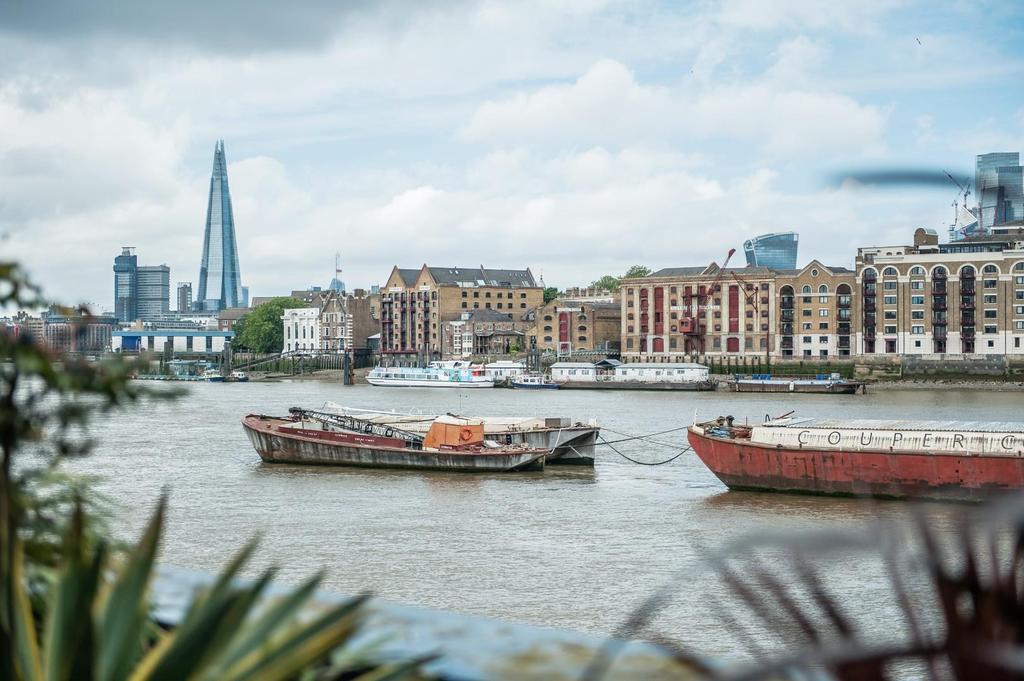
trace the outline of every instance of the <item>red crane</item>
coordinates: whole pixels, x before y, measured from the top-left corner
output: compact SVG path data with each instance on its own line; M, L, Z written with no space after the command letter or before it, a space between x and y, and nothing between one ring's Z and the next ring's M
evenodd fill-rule
M679 324L680 331L689 337L699 337L699 352L703 353L704 349L703 334L700 324L701 313L707 309L707 302L714 293L725 273L727 265L734 254L736 249L730 249L725 260L716 274L710 286L707 287L703 293L699 293L695 296L691 306L692 316L688 315L681 318ZM689 341L690 349L692 349L693 341Z

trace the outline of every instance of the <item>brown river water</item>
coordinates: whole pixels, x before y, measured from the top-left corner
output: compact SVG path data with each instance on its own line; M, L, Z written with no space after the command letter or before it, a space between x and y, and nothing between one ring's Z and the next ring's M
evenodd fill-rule
M542 473L474 475L271 465L262 463L246 439L239 421L248 412L280 414L295 404L314 408L329 400L350 406L460 414L569 416L632 435L662 431L723 414L754 420L792 410L803 416L992 420L1024 420L1024 394L945 390L879 392L850 396L701 393L402 389L306 382L188 385L189 395L173 403L149 404L104 418L93 430L99 441L96 453L72 467L101 477L100 488L116 502L115 530L134 539L163 489L171 496L162 562L214 572L251 536L262 536L253 570L272 564L280 567L277 580L294 584L321 567L326 570L325 588L342 593L369 591L389 600L521 622L604 634L613 631L643 600L678 575L670 602L651 627L704 654L734 655L745 647L711 614L727 599L723 584L701 558L744 538L869 528L876 520L904 522L911 507L908 503L727 491L691 452L661 466L637 466L602 446L594 469L550 468ZM901 625L880 560L869 556L822 558L821 568L843 607L863 622L869 634L886 635ZM647 461L665 460L683 447L684 431L659 436L674 448L634 442L621 445L624 454ZM934 527L945 532L969 506L932 503L922 508ZM752 628L755 640L786 642L795 633ZM768 551L770 562L786 558Z

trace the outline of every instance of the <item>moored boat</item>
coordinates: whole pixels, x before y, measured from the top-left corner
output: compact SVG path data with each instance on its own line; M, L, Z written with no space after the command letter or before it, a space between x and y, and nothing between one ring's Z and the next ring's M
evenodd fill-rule
M565 465L594 466L594 452L601 430L596 421L584 423L561 417L529 417L483 416L472 418L483 423L485 437L489 440L506 445L521 445L549 450L545 465ZM376 426L396 427L422 436L439 416L354 408L328 402L323 405L323 411L348 417Z
M526 374L511 379L511 387L515 389L558 389L561 384L547 381L545 377L541 374Z
M548 450L518 445L502 445L485 440L483 426L478 420L454 417L438 417L423 435L392 426L370 424L338 415L293 408L288 418L251 414L241 421L248 438L263 461L275 463L312 464L360 467L422 469L467 472L500 472L543 470Z
M733 383L733 389L737 392L786 392L836 394L855 394L859 391L863 392L865 386L863 382L844 379L837 374L829 375L819 375L812 378L802 377L775 377L771 375L755 375L749 376L736 376Z
M431 362L428 367L389 367L377 366L367 374L367 382L376 386L410 387L463 388L494 388L494 379L486 376L481 372L476 371L466 362Z
M730 416L689 427L689 443L705 465L729 488L804 493L970 501L986 499L997 493L1024 489L1024 423L879 420L836 420L786 417L752 425L737 425Z

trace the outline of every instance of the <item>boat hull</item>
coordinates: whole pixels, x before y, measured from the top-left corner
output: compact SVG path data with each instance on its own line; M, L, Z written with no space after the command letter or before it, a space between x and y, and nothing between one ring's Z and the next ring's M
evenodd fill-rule
M559 389L560 385L555 383L537 384L518 383L512 380L511 385L512 389L539 390L546 390Z
M275 422L255 416L247 416L243 421L243 427L250 442L263 461L270 463L306 464L374 468L438 470L460 472L504 472L534 470L543 470L548 452L528 449L515 452L469 452L421 450L404 447L401 440L356 434L343 434L325 431L309 430L299 434L274 426Z
M418 387L441 388L471 388L475 389L480 388L494 388L494 383L490 381L452 381L430 380L401 379L371 378L367 377L367 381L370 385L389 387Z
M834 495L967 501L981 501L1001 492L1018 491L1024 486L1024 458L1017 456L993 456L972 454L821 450L774 447L734 438L712 437L690 428L689 443L705 465L730 489Z
M813 384L782 381L741 381L734 382L734 391L739 392L764 393L791 393L846 394L856 394L861 388L863 384L856 382L830 383Z
M670 391L716 391L716 385L714 381L687 382L652 382L630 381L569 381L558 384L561 389L608 390Z

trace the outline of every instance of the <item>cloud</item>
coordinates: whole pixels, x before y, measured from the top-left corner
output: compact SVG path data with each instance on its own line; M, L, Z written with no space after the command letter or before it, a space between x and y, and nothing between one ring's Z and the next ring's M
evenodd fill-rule
M608 59L596 63L573 83L551 86L480 105L460 134L469 141L505 144L512 142L572 145L595 142L625 144L660 138L697 140L709 137L740 142L770 153L796 155L820 154L824 151L878 153L883 149L887 114L876 106L860 104L849 96L797 84L796 72L805 73L824 48L808 41L799 39L781 45L778 59L768 70L768 78L755 82L711 84L701 89L641 85L625 65Z

